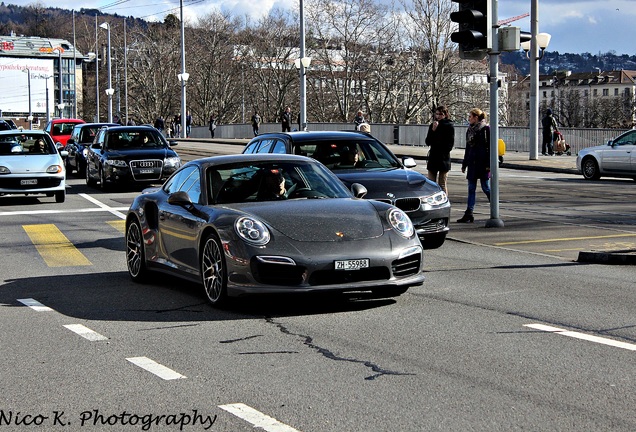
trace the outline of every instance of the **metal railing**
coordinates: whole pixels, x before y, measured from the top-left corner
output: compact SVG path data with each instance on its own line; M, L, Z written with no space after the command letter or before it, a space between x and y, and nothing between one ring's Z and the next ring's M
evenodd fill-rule
M371 134L383 142L389 144L416 146L424 146L429 125L409 125L371 124ZM571 147L572 154L576 154L580 150L587 147L603 144L625 131L620 129L601 129L559 128L565 140ZM519 127L506 127L500 126L498 136L506 142L506 152L529 152L530 142L529 128ZM247 139L253 137L252 127L248 124L229 124L227 125L218 125L215 131L215 138L240 138ZM355 130L354 125L350 123L310 123L308 129L316 131L327 130ZM455 125L455 148L465 148L465 137L467 126L463 125ZM192 127L191 138L210 138L210 133L206 126ZM259 133L276 132L281 132L281 126L277 123L267 123L260 126ZM539 130L539 152L541 149L542 134Z

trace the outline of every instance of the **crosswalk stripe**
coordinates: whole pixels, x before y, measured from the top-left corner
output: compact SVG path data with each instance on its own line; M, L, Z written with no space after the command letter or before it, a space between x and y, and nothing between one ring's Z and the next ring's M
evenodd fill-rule
M63 326L68 329L90 341L97 341L108 340L108 338L88 328L81 324L72 324L68 325Z
M37 225L23 225L23 228L48 266L51 267L65 267L74 266L93 265L67 238L54 224L39 224Z

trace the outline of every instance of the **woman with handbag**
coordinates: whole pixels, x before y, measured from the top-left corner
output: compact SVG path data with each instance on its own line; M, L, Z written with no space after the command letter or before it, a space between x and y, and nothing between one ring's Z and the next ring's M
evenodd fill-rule
M466 134L466 145L462 167L462 173L466 173L466 177L468 182L468 189L467 208L462 218L457 220L458 223L470 223L474 222L473 212L476 200L476 193L477 181L479 180L482 189L490 202L490 157L489 153L490 145L490 128L486 121L486 114L478 108L475 108L470 111L468 119L469 125Z

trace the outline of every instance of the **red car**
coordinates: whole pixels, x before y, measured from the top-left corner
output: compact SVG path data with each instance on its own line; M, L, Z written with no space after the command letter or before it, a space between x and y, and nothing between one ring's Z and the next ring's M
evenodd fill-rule
M85 123L85 121L80 119L55 119L50 121L49 121L44 129L51 136L57 147L65 148L67 142L71 135L75 125Z

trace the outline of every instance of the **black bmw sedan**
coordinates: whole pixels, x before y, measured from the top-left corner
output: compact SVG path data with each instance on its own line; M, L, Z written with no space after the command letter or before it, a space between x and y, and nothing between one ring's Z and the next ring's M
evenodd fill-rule
M326 166L348 187L355 183L363 184L368 192L365 198L386 202L392 204L406 212L412 221L424 248L431 249L440 247L444 242L449 229L449 222L451 206L446 193L435 183L427 179L423 174L411 169L417 165L412 158L399 159L381 142L368 133L353 131L315 131L309 132L301 131L288 133L270 133L257 136L248 143L243 152L248 154L259 153L280 153L304 155L314 158Z
M166 179L181 166L181 161L178 155L171 147L178 143L174 142L168 143L161 133L154 128L147 126L121 126L101 129L89 149L86 156L86 184L92 187L99 182L101 189L107 189L110 184L160 183Z

